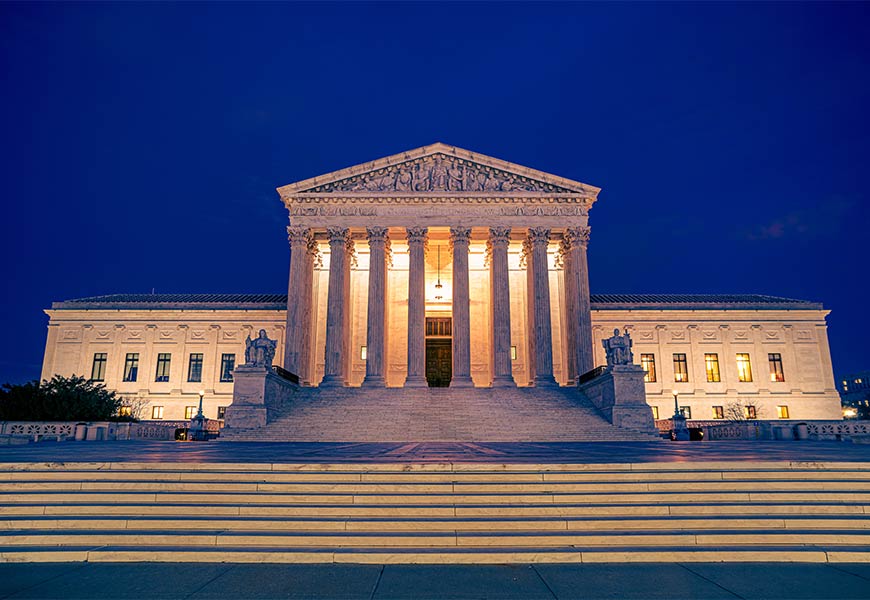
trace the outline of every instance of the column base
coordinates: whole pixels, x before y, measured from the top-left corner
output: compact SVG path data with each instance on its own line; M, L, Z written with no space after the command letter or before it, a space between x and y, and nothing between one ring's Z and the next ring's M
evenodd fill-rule
M498 376L494 377L491 386L493 388L498 388L517 387L516 383L511 376L503 375L505 376Z
M555 388L560 387L558 383L552 375L548 376L536 376L534 380L534 386L540 388Z
M472 378L469 376L453 376L448 387L453 388L473 388L474 384Z
M365 387L382 388L386 387L386 382L384 376L369 376L367 375L363 381L361 387Z
M333 375L326 375L321 381L318 387L323 389L336 388L341 388L345 387L345 382L341 376Z
M415 375L417 376L408 376L405 381L402 387L409 388L428 388L429 386L428 381L425 376Z

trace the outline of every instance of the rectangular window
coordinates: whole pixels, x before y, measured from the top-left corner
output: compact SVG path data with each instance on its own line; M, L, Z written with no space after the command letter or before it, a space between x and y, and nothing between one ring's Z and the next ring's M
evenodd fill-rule
M119 416L122 417L132 417L132 407L130 406L122 406L120 407L119 408Z
M705 363L707 382L720 382L720 374L718 358L718 354L714 353L707 353L705 356Z
M360 359L363 360L367 360L367 346L361 346L360 349Z
M217 419L221 420L225 419L225 415L227 407L225 406L219 406L217 409Z
M221 361L220 382L233 382L233 372L235 364L235 354L222 354Z
M656 376L655 359L654 354L641 354L641 365L645 372L644 379L645 382L656 382Z
M191 419L196 415L197 411L197 406L186 406L185 409L185 419L187 420Z
M426 317L425 326L425 334L427 337L434 336L452 336L452 317Z
M681 414L687 419L691 419L691 408L688 406L680 406L679 409Z
M123 382L133 382L137 381L139 361L139 353L126 353Z
M152 419L163 419L163 411L164 407L162 406L153 406L152 409Z
M517 360L517 346L513 345L511 347L511 360Z
M682 353L673 353L674 375L675 382L688 382L688 374L686 354Z
M788 406L786 405L779 405L781 406L777 406L777 410L778 418L783 419L789 419L789 415Z
M202 368L204 355L201 353L191 353L189 357L188 382L202 382Z
M105 374L107 358L107 353L95 353L93 359L91 381L100 382L105 381Z
M657 406L652 406L651 409L652 407L653 418L656 420L660 419L659 418L659 411Z
M171 353L158 353L157 364L155 378L155 382L168 382L170 374Z
M712 407L713 413L713 419L724 419L724 407L722 406L714 406Z
M757 417L756 407L752 405L748 405L744 407L744 415L746 419L756 419Z
M752 380L750 357L748 353L739 353L736 355L738 374L738 378L740 382L751 382Z
M784 375L781 354L779 353L768 353L770 372L770 380L773 382L784 382Z

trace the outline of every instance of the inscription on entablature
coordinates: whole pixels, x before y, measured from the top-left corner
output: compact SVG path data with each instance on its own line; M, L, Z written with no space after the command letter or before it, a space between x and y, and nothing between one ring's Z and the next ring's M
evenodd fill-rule
M328 206L292 206L289 211L291 217L315 217L384 216L402 216L407 214L407 208L403 206L388 205L372 206ZM473 214L484 216L544 216L557 217L586 216L589 211L582 205L564 206L484 206L474 203ZM422 216L454 216L456 208L453 202L437 203L434 199L413 209ZM417 205L411 201L411 205Z
M573 193L571 190L463 159L437 153L429 156L376 170L312 188L305 191L315 193L352 192L399 192L403 193L441 191L472 192L523 192Z

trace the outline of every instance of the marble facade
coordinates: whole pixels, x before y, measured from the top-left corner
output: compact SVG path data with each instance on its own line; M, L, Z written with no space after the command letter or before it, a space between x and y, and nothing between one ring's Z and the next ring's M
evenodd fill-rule
M218 364L221 354L234 353L241 364L245 336L262 328L278 343L275 361L307 386L426 387L427 381L427 319L451 318L449 344L450 387L566 386L605 361L601 340L617 328L631 332L636 364L642 354L655 355L657 380L645 383L647 402L664 418L672 412L674 391L696 419L708 419L714 407L737 401L755 403L766 418L775 418L779 406L787 406L789 419L839 418L839 400L834 386L823 306L814 303L767 297L590 296L587 255L590 233L587 217L600 189L446 145L437 144L278 188L289 215L290 272L287 299L252 295L153 297L114 296L55 303L51 310L43 376L89 373L94 353L107 353L106 385L165 407L164 419L180 419L200 389L206 390L205 409L210 419L231 402L233 382L219 381ZM133 348L140 357L141 375L137 382L123 381L124 358ZM733 355L748 353L757 376L750 383L738 379ZM187 382L187 360L192 351L204 354L202 382ZM174 363L167 381L153 382L156 355L172 354ZM720 382L705 381L705 354L716 353L721 366ZM670 357L685 353L689 369L687 381L675 382ZM767 355L781 355L784 381L767 379Z

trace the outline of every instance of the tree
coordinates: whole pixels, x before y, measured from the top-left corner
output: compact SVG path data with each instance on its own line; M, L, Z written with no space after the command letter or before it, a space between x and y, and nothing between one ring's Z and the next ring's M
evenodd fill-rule
M727 404L724 409L724 416L727 421L737 421L758 420L764 418L764 412L762 408L756 405L738 400L736 400Z
M149 403L148 400L138 396L123 396L118 411L118 420L129 421L139 421L142 417L144 411Z
M74 375L68 378L56 375L49 381L44 380L41 384L35 381L21 385L5 384L0 391L0 419L5 420L67 421L73 420L96 421L107 420L117 414L122 400L112 391L108 390L105 386Z

